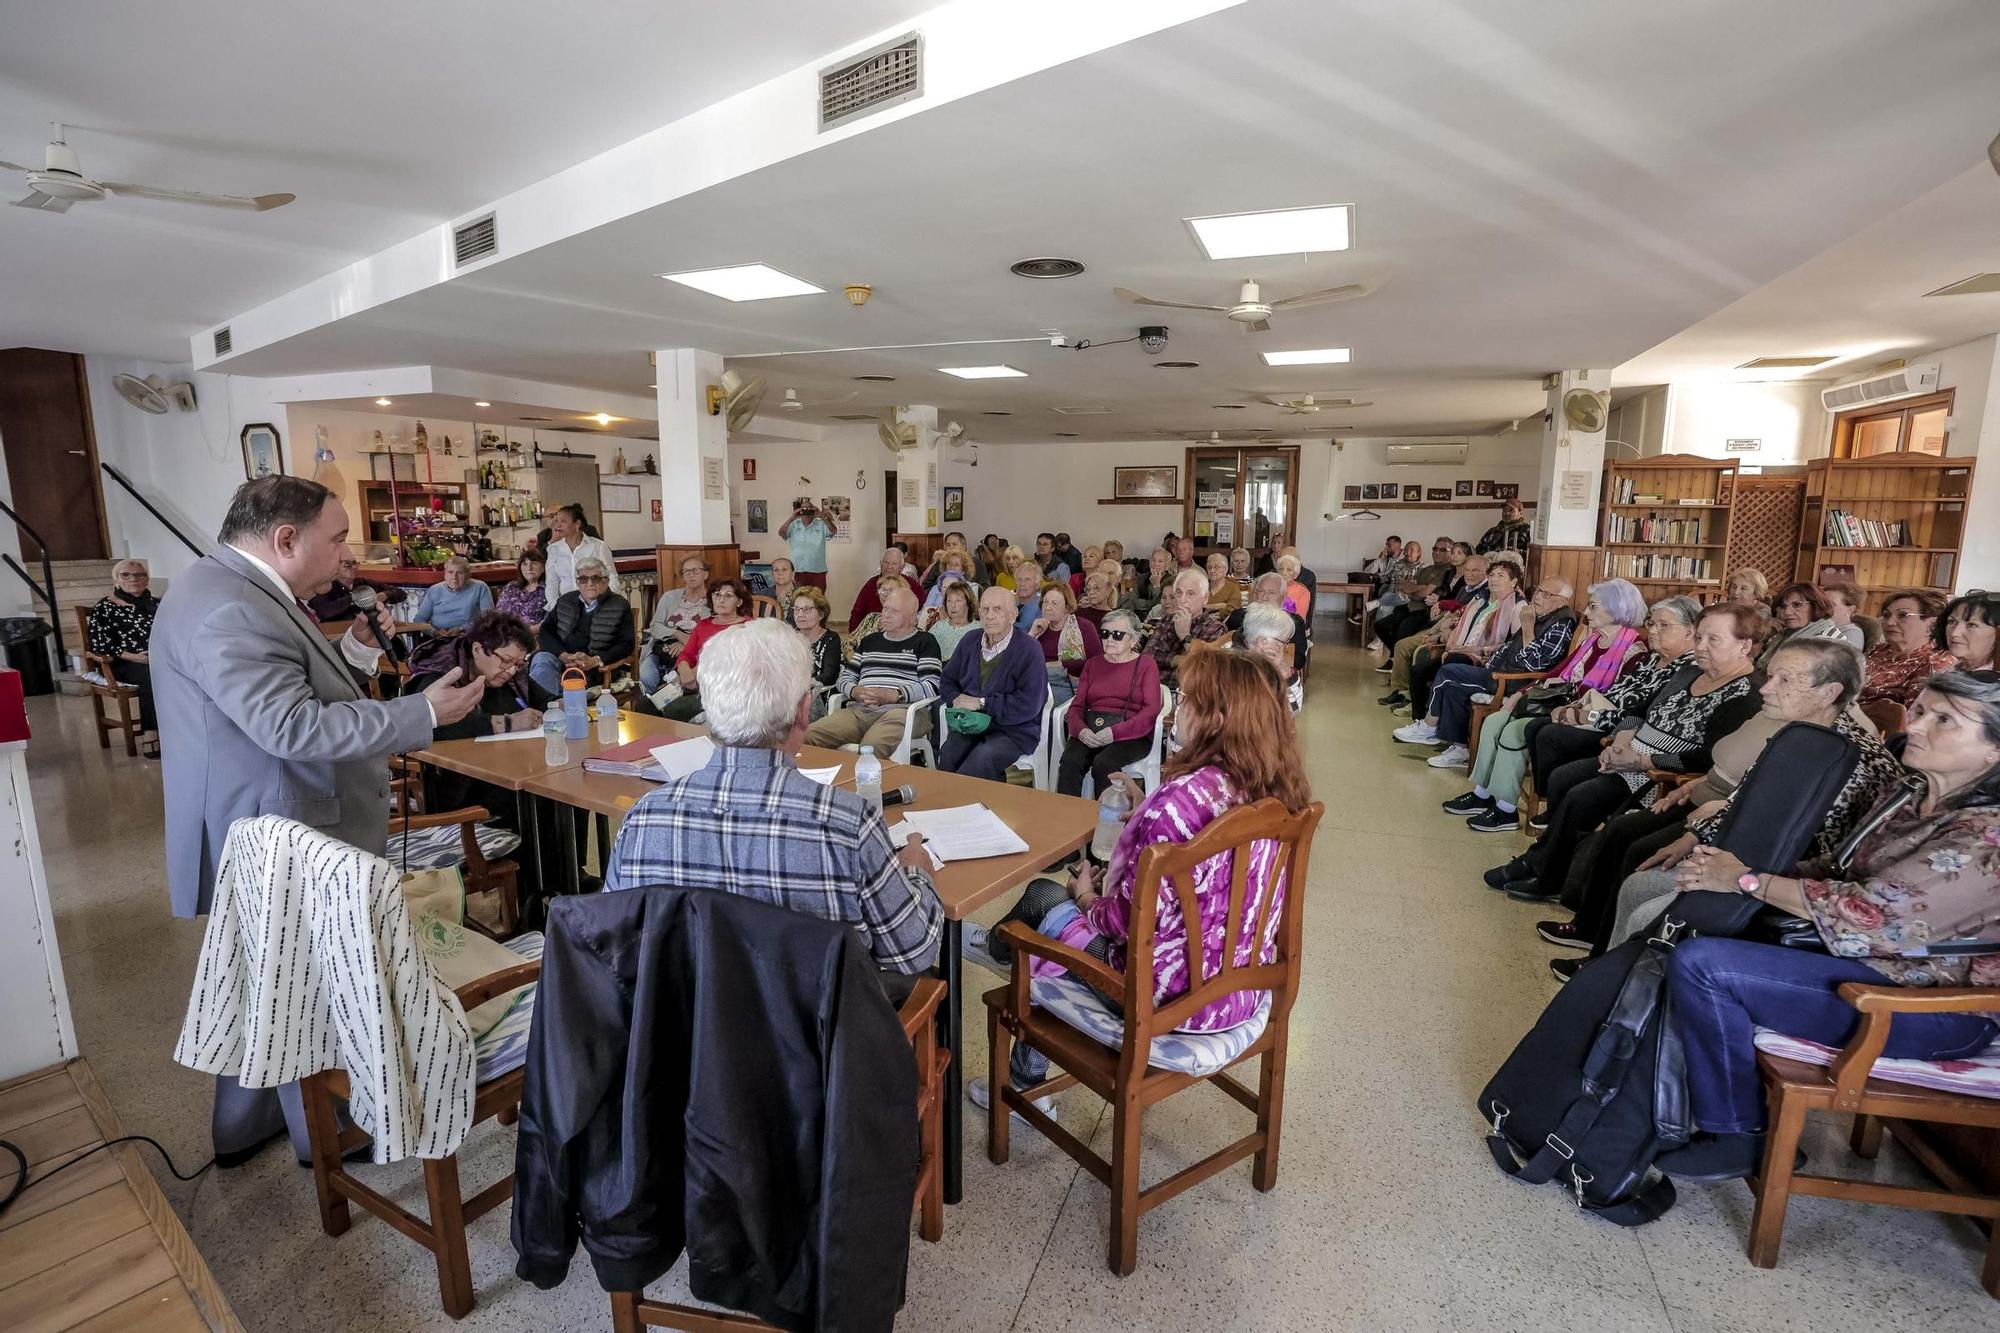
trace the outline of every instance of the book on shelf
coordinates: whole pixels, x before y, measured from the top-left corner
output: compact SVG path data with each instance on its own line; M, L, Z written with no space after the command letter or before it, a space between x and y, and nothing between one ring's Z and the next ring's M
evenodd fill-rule
M1714 506L1717 502L1711 498L1683 497L1676 500L1676 504L1683 507Z
M1822 545L1833 547L1857 547L1880 548L1908 547L1915 545L1908 520L1883 521L1862 517L1844 509L1832 508L1826 512Z
M1614 543L1642 542L1669 545L1697 545L1706 542L1704 520L1698 518L1670 519L1652 516L1637 517L1619 514L1607 515L1607 541Z
M1711 582L1716 580L1716 562L1704 557L1677 556L1648 554L1635 554L1621 557L1618 562L1617 574L1625 578L1639 580L1683 580L1693 582Z

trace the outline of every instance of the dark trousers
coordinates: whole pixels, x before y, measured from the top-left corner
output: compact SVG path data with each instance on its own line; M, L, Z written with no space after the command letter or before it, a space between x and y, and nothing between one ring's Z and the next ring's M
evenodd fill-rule
M1561 893L1569 866L1580 842L1635 796L1620 774L1599 774L1595 758L1575 760L1555 770L1546 796L1550 811L1549 826L1528 854L1528 863L1535 868L1542 894L1553 897Z
M1408 605L1387 611L1378 611L1372 623L1375 635L1387 651L1393 651L1395 644L1402 639L1427 627L1429 623L1428 609L1418 604L1413 607Z
M1555 771L1563 765L1578 759L1595 756L1603 746L1603 734L1588 728L1568 726L1544 719L1530 725L1527 741L1536 791L1546 798L1550 792Z
M1068 740L1060 759L1057 790L1062 795L1081 796L1084 774L1089 773L1094 781L1096 792L1101 795L1109 783L1111 776L1126 765L1145 758L1151 749L1151 736L1127 741L1114 741L1096 750L1073 737Z
M948 734L939 753L939 765L942 770L995 781L1005 781L1007 770L1033 747L1036 738L1032 732L1024 739L1015 733L990 730L978 736L968 736L955 731Z
M1494 685L1494 673L1482 665L1455 661L1438 671L1431 687L1430 712L1438 718L1437 730L1439 739L1451 743L1464 743L1469 739L1473 693L1491 691Z
M661 715L667 719L692 723L703 710L701 695L697 692L683 694L668 703L661 711Z
M1619 812L1580 847L1569 868L1561 902L1576 913L1576 925L1593 943L1593 952L1602 952L1612 931L1620 885L1647 859L1684 834L1686 806L1661 814L1642 807Z
M1838 1047L1850 1039L1859 1023L1859 1013L1836 994L1839 984L1850 981L1881 984L1886 978L1868 965L1810 951L1705 936L1689 940L1674 948L1668 962L1672 1017L1684 1042L1690 1110L1695 1127L1711 1133L1753 1133L1764 1129L1764 1107L1753 1042L1754 1028L1762 1025L1813 1042ZM1981 1014L1896 1014L1883 1055L1890 1058L1943 1059L1973 1054L1992 1042L1996 1025Z
M149 664L132 662L121 659L114 659L111 666L114 679L120 683L135 687L138 693L141 727L143 731L151 732L158 731Z

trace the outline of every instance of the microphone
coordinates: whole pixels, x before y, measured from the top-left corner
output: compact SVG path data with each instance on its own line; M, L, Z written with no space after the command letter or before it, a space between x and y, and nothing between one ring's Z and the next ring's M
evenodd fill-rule
M884 792L882 798L882 805L884 809L901 804L912 803L917 798L913 786L907 784Z
M379 627L373 624L373 615L378 605L378 598L373 588L358 583L351 591L350 598L354 607L370 620L371 627L379 631ZM400 643L393 634L385 636L384 651L399 665L406 661L406 655Z

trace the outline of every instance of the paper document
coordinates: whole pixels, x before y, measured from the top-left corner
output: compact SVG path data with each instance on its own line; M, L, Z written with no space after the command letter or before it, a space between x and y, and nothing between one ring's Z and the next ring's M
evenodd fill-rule
M924 835L927 845L945 862L1018 854L1028 851L1028 845L983 803L935 810L908 811L904 822Z
M504 741L515 741L537 739L545 739L545 733L539 729L532 730L482 735L474 737L475 742Z
M705 767L716 750L713 743L707 736L699 736L653 748L651 754L663 772L663 781L672 781L687 777Z
M820 785L833 785L840 775L840 764L821 768L802 768L798 770L801 775Z
M889 826L887 830L892 846L899 850L903 847L913 829L906 821L899 821ZM941 870L946 863L927 839L922 845L928 854L933 871Z

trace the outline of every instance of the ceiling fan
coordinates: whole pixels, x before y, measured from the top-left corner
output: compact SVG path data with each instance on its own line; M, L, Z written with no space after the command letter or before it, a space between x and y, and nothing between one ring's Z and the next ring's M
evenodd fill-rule
M12 202L16 206L58 213L65 212L75 203L98 201L108 194L261 212L280 207L295 200L294 194L281 193L247 197L178 190L129 183L93 180L83 174L76 151L65 142L61 124L51 124L51 141L46 145L44 167L38 170L10 162L0 162L0 169L25 173L29 194Z
M778 404L779 409L788 412L798 412L810 407L828 406L846 401L858 396L858 391L836 397L826 398L815 398L810 401L801 399L796 388L787 387L784 391L783 398Z
M1153 299L1122 287L1113 288L1114 295L1125 303L1179 309L1220 312L1243 326L1246 332L1261 332L1270 329L1269 318L1274 312L1348 300L1367 295L1374 289L1363 284L1351 284L1269 301L1263 301L1258 280L1246 279L1241 286L1235 305L1209 305Z
M1309 393L1298 397L1289 399L1267 396L1259 396L1259 401L1271 406L1285 409L1292 414L1313 414L1325 409L1340 409L1373 406L1372 400L1357 400L1345 397L1324 397Z

